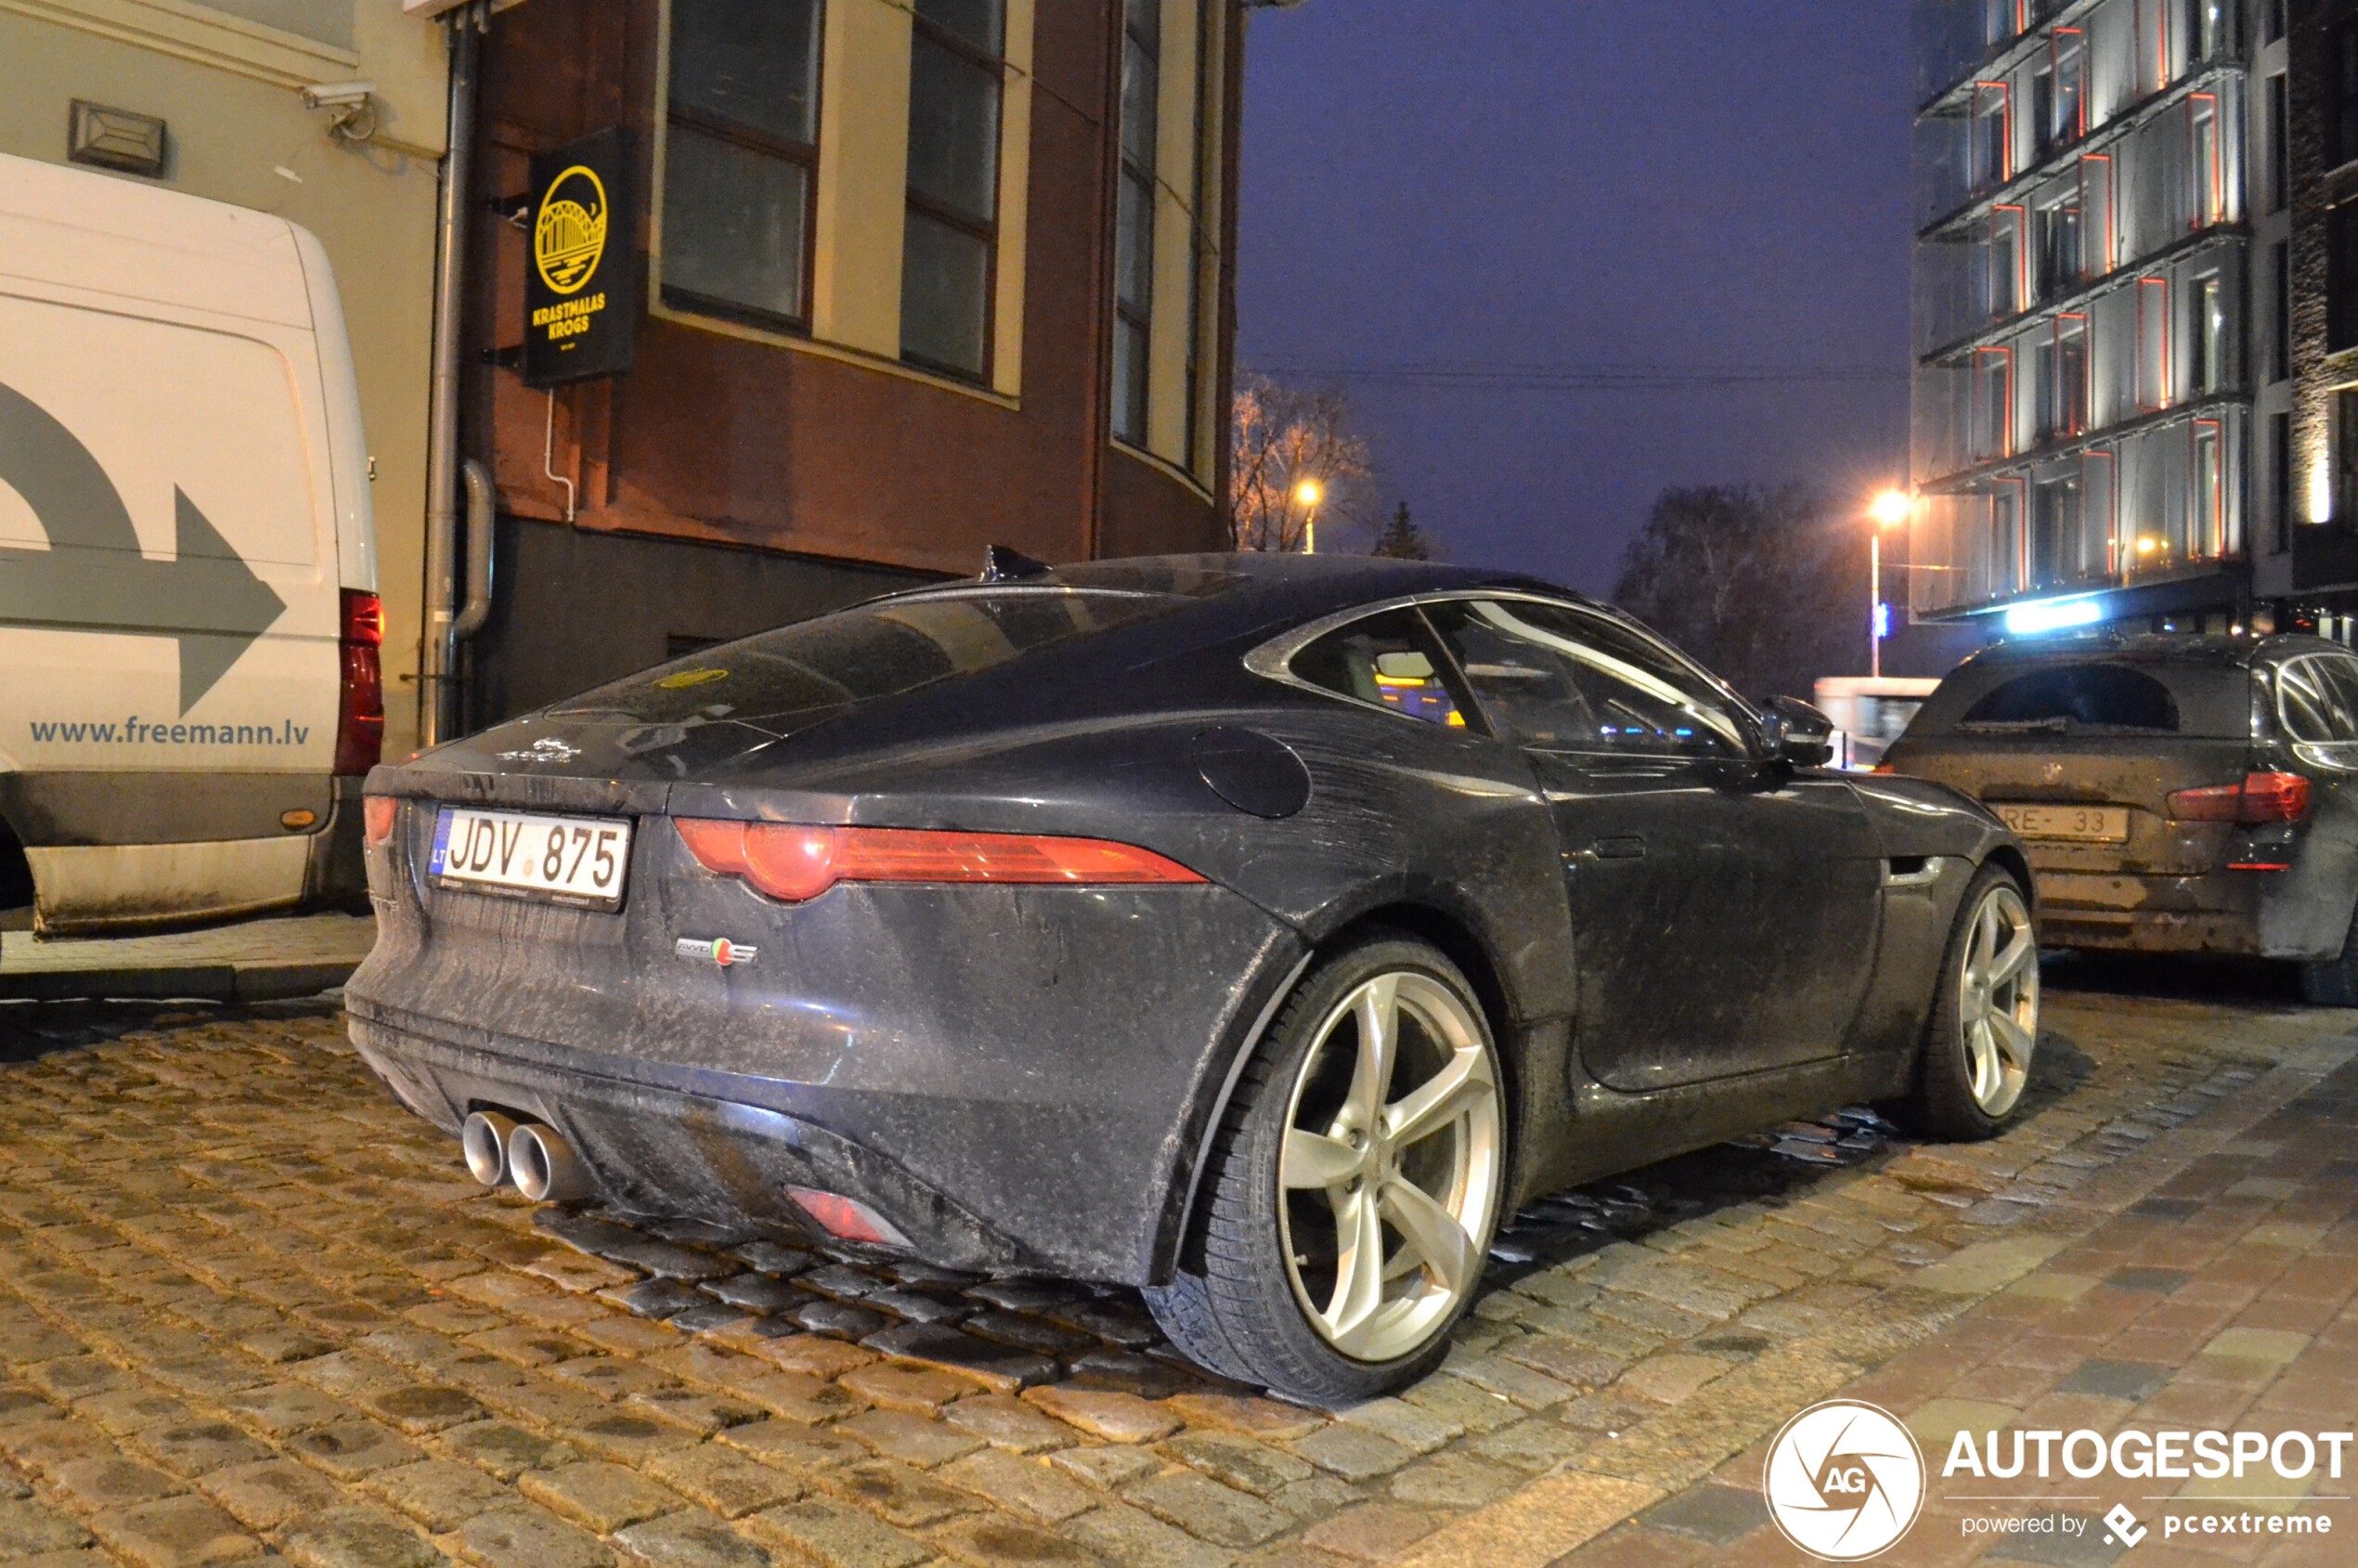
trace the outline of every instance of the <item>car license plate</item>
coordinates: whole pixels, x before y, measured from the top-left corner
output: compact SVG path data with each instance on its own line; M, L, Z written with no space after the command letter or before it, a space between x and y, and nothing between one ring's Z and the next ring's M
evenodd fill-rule
M548 900L575 906L611 910L620 907L627 874L632 823L626 820L560 817L463 808L443 808L439 813L428 868L438 886Z
M2129 814L2128 808L2008 804L1994 804L1991 809L2010 829L2024 838L2096 842L2125 842L2129 836Z

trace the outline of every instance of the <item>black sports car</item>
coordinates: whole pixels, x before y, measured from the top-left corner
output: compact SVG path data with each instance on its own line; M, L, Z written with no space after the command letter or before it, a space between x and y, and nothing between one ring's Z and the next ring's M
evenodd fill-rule
M1937 1134L1985 1136L2015 1108L2037 1036L2038 978L2028 868L2020 847L1981 806L1937 784L1825 773L1826 724L1803 704L1754 706L1626 616L1531 578L1361 559L1216 555L1045 568L1003 558L985 578L901 593L692 655L369 776L367 857L382 934L346 991L357 1047L409 1107L461 1137L477 1175L545 1197L830 1236L971 1270L1044 1272L1140 1286L1173 1341L1214 1369L1318 1403L1363 1399L1430 1368L1472 1295L1497 1217L1529 1197L1847 1100L1898 1101Z

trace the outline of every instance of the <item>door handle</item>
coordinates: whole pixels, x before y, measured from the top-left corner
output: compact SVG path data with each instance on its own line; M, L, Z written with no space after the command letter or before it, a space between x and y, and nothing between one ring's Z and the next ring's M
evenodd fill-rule
M1646 841L1642 836L1621 836L1599 838L1592 847L1591 853L1599 860L1627 860L1643 858L1646 853Z

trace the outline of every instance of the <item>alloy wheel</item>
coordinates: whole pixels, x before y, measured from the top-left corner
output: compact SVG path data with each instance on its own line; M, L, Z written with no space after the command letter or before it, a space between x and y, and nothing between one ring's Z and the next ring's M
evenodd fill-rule
M1991 1120L2002 1119L2014 1108L2025 1087L2036 1046L2039 1020L2039 975L2036 933L2024 898L2012 884L2001 883L1989 888L1976 913L1959 980L1962 995L1958 1012L1968 1086L1977 1108Z
M1390 1361L1418 1351L1449 1320L1478 1283L1501 1187L1503 1122L1496 1069L1483 1030L1455 990L1420 972L1396 969L1372 977L1347 993L1319 1024L1292 1088L1278 1163L1280 1242L1295 1297L1317 1335L1341 1354L1365 1362Z

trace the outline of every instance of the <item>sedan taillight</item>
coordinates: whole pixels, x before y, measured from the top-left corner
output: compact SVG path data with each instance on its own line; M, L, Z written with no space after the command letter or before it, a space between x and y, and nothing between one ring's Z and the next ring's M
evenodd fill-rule
M1108 841L1074 837L680 819L676 824L682 841L701 866L719 875L741 877L770 897L791 902L814 899L838 882L1058 885L1198 885L1206 879L1183 865L1147 849Z
M371 846L381 846L390 841L395 828L399 803L395 797L381 796L364 797L364 827L366 842Z
M2309 813L2311 784L2305 776L2275 771L2248 773L2241 783L2183 790L2168 796L2169 813L2179 821L2229 823L2250 826L2300 821Z

